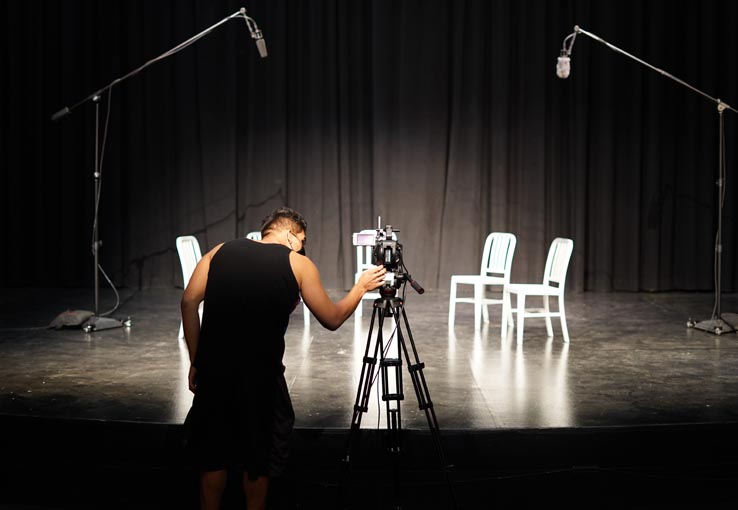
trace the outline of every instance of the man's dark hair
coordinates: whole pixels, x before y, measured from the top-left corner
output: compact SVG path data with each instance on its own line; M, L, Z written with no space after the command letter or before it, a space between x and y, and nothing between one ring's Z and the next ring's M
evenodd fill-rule
M307 222L299 212L287 207L279 207L273 211L263 219L261 230L262 237L265 237L269 231L277 227L288 228L293 228L298 232L307 232Z

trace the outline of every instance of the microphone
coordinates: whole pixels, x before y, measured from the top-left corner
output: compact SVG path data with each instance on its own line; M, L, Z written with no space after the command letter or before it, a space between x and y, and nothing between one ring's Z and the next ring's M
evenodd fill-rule
M570 57L566 55L565 50L562 50L561 54L558 58L556 68L556 74L558 78L565 79L569 77L570 71Z
M68 107L64 107L64 108L58 111L51 116L51 120L55 122L59 120L69 114L72 111Z
M569 35L564 39L561 51L556 63L556 74L558 78L565 79L569 77L571 68L571 61L570 56L572 51L576 36L579 30L578 26L574 26L574 32ZM568 47L567 46L567 41L570 41Z
M267 51L266 44L261 31L257 29L252 36L255 40L255 43L258 51L261 58L266 58L268 54Z
M241 10L243 17L251 35L252 39L254 39L258 52L261 58L266 58L268 53L267 52L266 43L263 37L262 33L259 29L256 23L252 18L248 17L245 13L245 9L242 8Z

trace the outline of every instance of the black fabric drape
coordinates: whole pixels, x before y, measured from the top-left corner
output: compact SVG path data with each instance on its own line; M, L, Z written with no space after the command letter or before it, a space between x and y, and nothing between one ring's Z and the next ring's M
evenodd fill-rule
M102 263L117 283L137 288L182 285L174 241L178 235L196 234L203 250L259 227L262 216L282 203L302 211L309 221L309 252L329 288L348 288L353 282L354 253L350 233L375 226L377 218L399 228L407 265L414 277L428 288L446 288L451 274L477 272L483 240L490 231L512 231L519 238L512 272L515 281L539 281L550 241L560 235L576 241L567 285L575 290L710 290L713 286L714 239L717 222L718 117L715 104L581 34L575 41L570 79L558 80L553 70L562 40L576 24L726 102L737 104L738 5L729 1L440 1L327 1L251 0L245 6L264 32L270 57L260 60L242 20L233 20L190 47L113 88L104 165L101 213ZM92 284L93 268L90 247L93 205L94 104L86 103L58 124L48 117L239 9L241 2L229 1L12 2L4 3L2 54L6 69L0 88L0 141L3 158L0 222L4 227L4 249L0 251L0 286L75 286ZM728 168L723 231L723 289L736 290L735 159L735 113L725 113ZM107 94L99 104L105 121Z

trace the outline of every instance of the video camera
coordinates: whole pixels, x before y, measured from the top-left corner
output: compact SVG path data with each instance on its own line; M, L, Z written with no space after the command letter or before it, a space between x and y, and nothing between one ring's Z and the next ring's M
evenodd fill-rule
M402 254L402 245L398 242L397 235L400 229L394 229L391 225L387 225L383 228L377 228L374 232L358 233L353 234L353 245L358 246L373 246L371 262L374 266L383 265L387 272L385 287L399 288L402 283L409 282L418 293L422 294L425 290L407 273ZM381 216L377 224L381 226Z
M401 256L402 245L398 243L396 234L400 230L393 230L392 225L388 225L383 229L378 229L373 233L358 233L354 234L353 244L356 246L373 246L371 261L372 265L383 265L388 272L396 272L400 267L402 261Z

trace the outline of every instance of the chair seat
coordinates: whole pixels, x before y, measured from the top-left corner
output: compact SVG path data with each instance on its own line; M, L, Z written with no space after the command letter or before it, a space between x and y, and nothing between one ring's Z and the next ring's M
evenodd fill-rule
M546 311L545 308L525 308L525 311L524 311L526 318L531 317L560 317L562 312L556 312ZM511 311L513 313L517 313L520 311L516 308L512 308Z
M454 299L456 303L477 303L477 299L473 297L464 297L460 298L458 297ZM503 298L498 299L490 298L482 298L481 300L482 304L498 304L503 303Z
M452 283L471 284L496 285L504 285L507 280L503 277L490 276L476 275L452 275L451 278Z
M509 284L505 286L505 291L510 293L543 296L557 296L563 294L563 288L555 287L549 285L537 284Z

